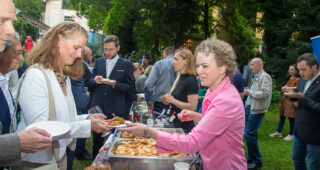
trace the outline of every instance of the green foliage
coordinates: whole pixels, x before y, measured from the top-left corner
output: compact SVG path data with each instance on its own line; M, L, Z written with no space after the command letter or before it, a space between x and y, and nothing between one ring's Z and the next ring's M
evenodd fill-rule
M35 18L36 19L40 20L41 14L45 9L45 6L41 0L34 0L30 1L22 0L13 0L14 3L16 8ZM22 20L18 18L17 19L14 23L14 27L16 31L20 34L21 38L21 41L24 42L26 37L27 36L31 36L33 40L36 40L38 37L38 31L39 31L37 27L33 26Z
M201 28L199 20L201 14L200 5L202 4L195 0L175 0L171 1L165 0L154 1L138 0L115 0L105 1L101 0L95 1L77 0L73 1L69 0L71 8L78 10L80 14L88 17L90 28L97 29L103 28L103 31L107 34L116 34L120 39L120 54L124 56L138 49L150 53L153 61L161 56L162 49L169 46L179 47L185 41L192 36L199 34ZM102 16L95 14L104 9L104 12Z
M272 101L270 102L279 104L279 100L280 101L282 97L282 93L281 88L282 87L286 84L281 81L277 81L277 79L273 78L272 81L273 86L272 91Z
M320 21L320 13L319 15L320 6L319 1L315 0L270 0L268 1L261 1L261 10L264 14L262 19L264 31L264 35L263 39L264 45L264 52L263 54L270 64L268 68L277 78L284 79L283 74L278 74L286 71L289 65L289 64L296 63L296 58L306 52L312 52L312 46L310 38L320 34L320 23L315 21Z
M219 5L220 12L222 19L217 24L221 25L222 29L226 30L231 36L230 38L225 40L232 44L237 54L238 58L238 62L242 65L246 65L249 58L252 58L257 56L259 52L257 50L259 46L260 42L255 36L255 33L252 28L242 14L240 14L240 5L239 1L234 1L230 0L226 1L225 1Z
M110 4L110 0L68 0L67 3L71 6L68 8L72 9L77 10L79 15L83 15L84 16L88 19L88 26L92 29L96 30L100 30L103 27L105 18L106 17L109 10L111 9L112 5Z

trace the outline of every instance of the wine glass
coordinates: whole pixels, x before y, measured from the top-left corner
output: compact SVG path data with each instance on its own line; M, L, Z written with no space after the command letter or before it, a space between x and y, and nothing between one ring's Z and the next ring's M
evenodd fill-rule
M99 113L104 114L101 108L97 105L98 106L95 106L91 108L88 109L88 114L92 114Z

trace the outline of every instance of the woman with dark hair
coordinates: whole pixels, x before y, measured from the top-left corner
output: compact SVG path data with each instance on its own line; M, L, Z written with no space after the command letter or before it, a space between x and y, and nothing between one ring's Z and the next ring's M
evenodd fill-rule
M271 137L282 137L282 129L284 125L286 117L289 119L290 123L290 130L288 136L287 136L283 139L290 142L293 138L293 133L295 120L296 114L296 107L294 103L288 99L283 95L280 101L280 120L278 126L277 132L268 135ZM286 84L283 88L293 88L293 89L297 87L300 79L299 76L299 72L296 64L292 64L289 66L289 70L288 73L290 77Z
M50 116L53 112L48 103L53 102L57 121L61 121L69 124L71 129L64 139L58 139L59 147L55 148L60 152L53 152L53 146L32 154L27 154L20 165L15 169L30 169L39 167L45 164L54 163L58 163L61 169L65 170L67 165L66 152L75 150L75 138L86 138L91 136L91 130L98 133L110 130L106 127L104 122L105 116L101 114L83 115L77 115L76 107L71 88L70 78L77 79L83 75L83 67L81 54L88 39L87 31L78 24L74 22L63 22L51 28L41 40L32 50L27 60L28 65L32 66L25 72L25 76L20 89L19 103L21 108L21 120L18 126L18 131L22 131L28 126L36 122L44 121L48 121ZM73 155L68 162L68 166L72 165ZM50 95L50 86L53 93ZM52 96L51 100L49 96ZM48 85L46 80L48 80Z

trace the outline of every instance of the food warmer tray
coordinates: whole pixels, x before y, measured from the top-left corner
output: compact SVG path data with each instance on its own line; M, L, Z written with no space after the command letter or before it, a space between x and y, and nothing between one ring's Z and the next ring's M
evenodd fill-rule
M196 158L195 154L190 154L185 157L165 157L143 156L126 156L113 154L112 151L116 147L118 142L124 140L129 140L127 139L116 138L110 148L107 154L111 163L112 170L167 170L174 169L174 163L177 162L186 162L190 163Z

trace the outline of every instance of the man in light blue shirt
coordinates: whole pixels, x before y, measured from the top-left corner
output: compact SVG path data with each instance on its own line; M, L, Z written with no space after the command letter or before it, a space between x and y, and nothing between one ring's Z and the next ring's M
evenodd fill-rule
M175 49L171 47L168 47L164 49L163 54L163 59L155 63L146 81L144 89L145 94L145 98L147 102L149 110L153 110L159 113L161 113L163 109L167 109L169 105L164 105L161 101L161 97L165 94L170 92L171 87L175 81L176 75L172 64L173 58L174 52L175 54ZM155 97L153 100L152 98L153 90L155 90Z

